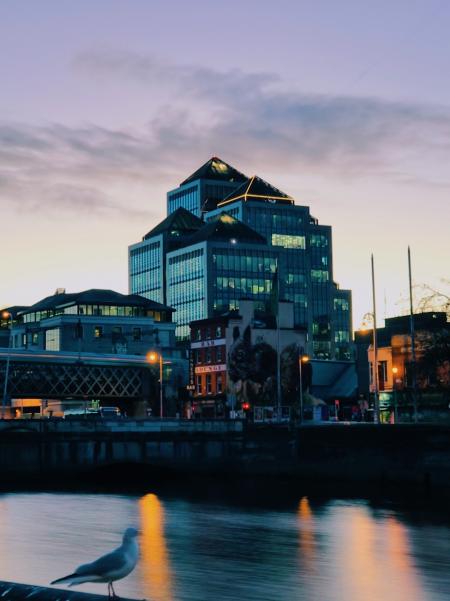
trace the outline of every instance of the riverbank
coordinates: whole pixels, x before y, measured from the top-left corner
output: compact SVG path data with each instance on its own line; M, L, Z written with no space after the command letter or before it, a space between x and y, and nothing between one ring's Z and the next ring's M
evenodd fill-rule
M107 486L119 480L127 485L202 479L225 481L286 482L289 486L352 491L407 488L421 494L432 494L450 498L450 427L437 425L404 425L342 424L319 426L256 426L239 422L181 422L177 420L113 422L71 424L44 422L37 424L30 419L30 423L0 422L0 465L2 473L2 487L32 487L89 483Z

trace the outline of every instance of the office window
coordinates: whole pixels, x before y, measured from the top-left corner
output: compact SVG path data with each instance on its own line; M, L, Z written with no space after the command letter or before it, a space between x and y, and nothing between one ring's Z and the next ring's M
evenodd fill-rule
M37 345L39 341L39 334L37 333L33 333L32 336L32 343L33 345Z
M212 390L212 378L211 374L206 374L206 392L207 394L211 394Z
M336 330L335 333L335 341L336 343L349 342L349 332L346 330Z
M217 373L216 385L216 389L217 393L222 393L223 389L223 384L222 375L220 372L218 375Z
M329 280L329 276L328 271L322 270L314 269L312 270L311 271L311 280L314 282L326 282Z
M208 348L206 350L206 361L207 363L211 363L211 350L212 349Z
M95 326L94 329L94 337L97 338L102 338L103 336L103 327L101 326Z
M223 358L222 355L222 347L217 347L216 350L216 362L219 363L221 362Z
M26 347L27 345L27 336L26 334L22 334L22 346Z
M58 328L46 330L45 335L45 350L60 351L60 329Z
M222 330L221 326L217 326L216 329L216 338L220 338L222 334Z
M142 336L141 328L139 327L134 327L133 330L133 340L136 341L140 341Z
M325 235L321 234L312 234L310 238L310 245L313 247L324 247L328 246L328 239Z
M281 246L285 248L306 249L306 241L305 236L294 235L282 234L273 233L271 238L273 246Z
M334 308L335 310L348 311L349 309L349 304L348 300L341 298L335 298L334 301Z
M196 390L197 394L201 394L202 392L202 379L201 375L197 375L196 378Z

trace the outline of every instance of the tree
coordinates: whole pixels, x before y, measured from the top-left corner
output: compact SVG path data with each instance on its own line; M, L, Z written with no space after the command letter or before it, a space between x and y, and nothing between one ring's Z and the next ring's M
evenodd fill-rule
M447 328L433 333L421 340L422 355L418 363L418 367L419 375L446 388L450 387L450 328Z
M437 311L446 312L449 319L450 319L450 290L446 290L450 287L450 280L446 279L441 280L443 290L438 290L427 284L415 285L415 292L418 299L416 306L418 312Z

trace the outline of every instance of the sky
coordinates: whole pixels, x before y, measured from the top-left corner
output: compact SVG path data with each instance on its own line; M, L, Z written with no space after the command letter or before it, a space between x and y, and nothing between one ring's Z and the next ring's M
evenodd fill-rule
M407 246L411 246L414 283L445 289L450 260L450 4L445 0L313 0L245 0L214 3L203 0L26 0L0 0L0 251L1 257L0 306L31 304L64 286L68 292L96 287L128 292L127 249L166 216L166 194L214 154L248 175L256 174L308 206L321 223L333 226L334 279L343 287L353 289L354 326L359 327L365 313L372 311L370 257L374 253L378 317L404 313L408 291Z

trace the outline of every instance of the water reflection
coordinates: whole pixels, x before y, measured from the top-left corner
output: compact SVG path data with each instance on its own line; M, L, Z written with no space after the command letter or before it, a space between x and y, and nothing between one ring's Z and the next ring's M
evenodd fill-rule
M313 515L309 501L307 497L303 497L300 501L298 508L299 528L299 541L300 561L307 571L315 571L316 567L316 552L315 527Z
M147 494L139 500L139 507L141 523L141 569L143 573L143 579L150 598L155 601L172 601L171 571L169 563L164 531L164 509L162 503L155 494Z
M367 502L333 500L318 504L303 496L294 507L275 510L263 507L231 506L207 501L193 502L148 494L140 498L125 495L51 494L10 494L0 496L0 579L46 585L55 578L67 573L77 565L94 559L117 545L125 527L135 525L140 529L141 558L137 570L116 585L117 594L124 597L157 601L299 601L440 601L450 597L450 529L447 522L433 523L425 518L418 524L391 510L373 510ZM85 584L79 590L105 594L105 585Z

